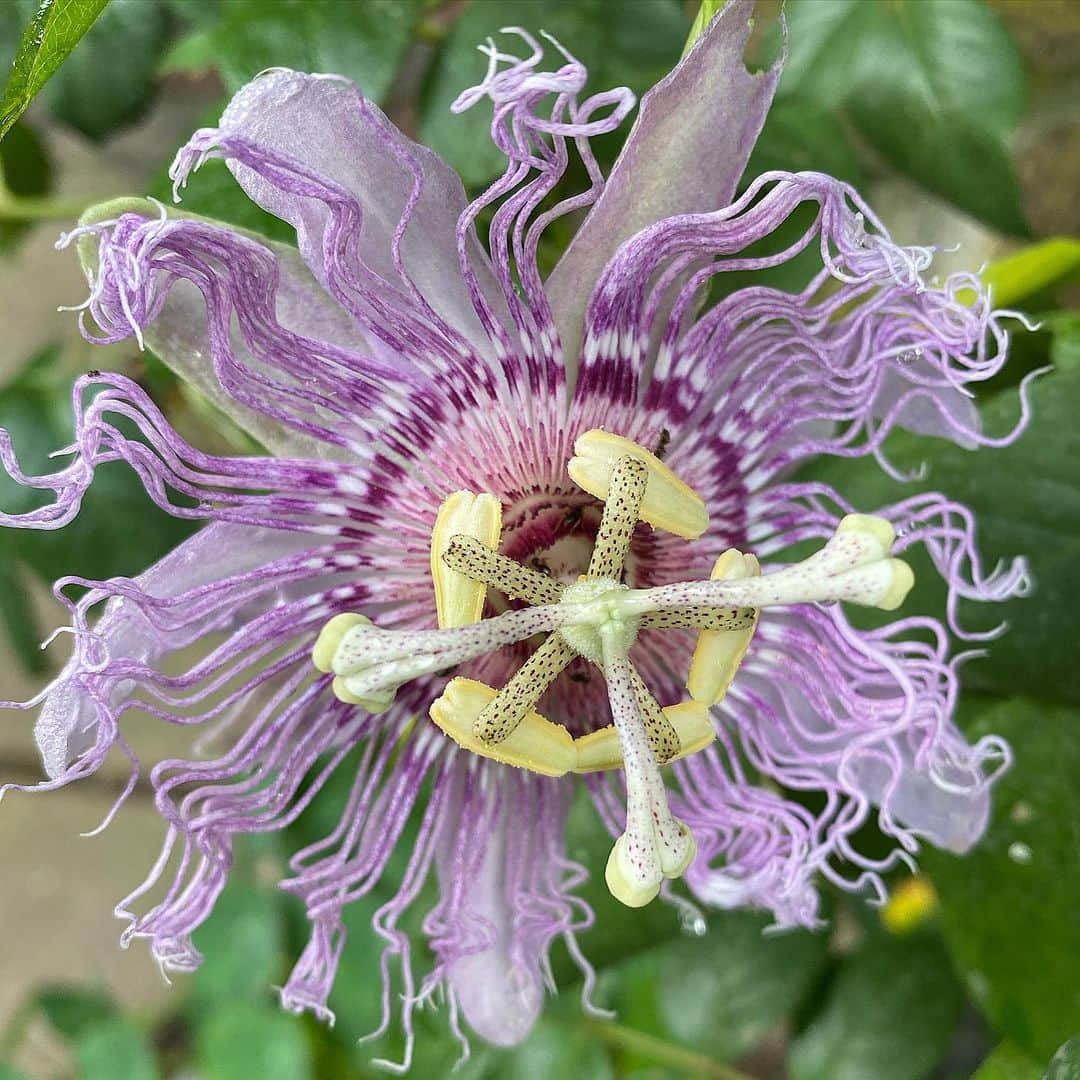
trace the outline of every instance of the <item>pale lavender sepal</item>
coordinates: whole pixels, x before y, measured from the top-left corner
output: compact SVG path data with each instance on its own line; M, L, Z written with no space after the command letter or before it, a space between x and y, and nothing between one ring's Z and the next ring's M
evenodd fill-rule
M461 926L474 925L478 941L462 949L460 939L447 966L447 981L469 1026L493 1045L514 1046L529 1033L541 1009L545 993L538 965L523 963L520 948L521 929L515 925L521 906L515 893L523 883L513 881L507 871L527 849L530 824L523 820L523 811L530 809L530 799L501 799L500 805L481 808L484 796L464 795L459 790L451 799L436 854L436 863L444 894L452 895L461 876L461 859L473 861L456 914ZM459 821L469 821L468 838L463 837ZM526 961L539 962L540 952L528 954ZM457 779L465 778L465 762ZM517 786L528 789L528 781Z
M77 677L84 672L107 668L114 658L155 665L167 654L205 636L212 629L223 633L233 628L242 612L226 608L217 624L202 622L172 631L150 623L144 610L122 598L113 598L94 627L93 636L76 636L75 652L50 689L34 727L34 734L46 774L53 780L63 775L69 765L97 742L98 706ZM174 598L209 583L263 567L281 555L301 549L309 541L298 534L212 521L133 580L137 588L162 599ZM128 679L115 682L108 690L110 708L118 709L135 683Z
M603 268L620 244L641 230L671 215L712 211L730 202L768 112L780 75L780 65L753 75L747 71L743 57L750 31L753 0L731 0L702 33L678 66L642 98L639 115L607 182L606 187L545 284L561 339L570 385L577 367L587 302Z
M887 809L898 823L942 849L958 854L967 853L985 833L990 811L990 777L997 774L990 769L980 746L971 747L957 731L953 730L945 733L935 751L936 760L928 764L917 764L910 752L902 762L900 771L894 774L887 763L871 754L852 758L849 775L853 786L876 806ZM1007 761L997 746L995 756L998 761Z
M387 282L400 285L406 276L436 313L483 351L490 347L462 275L458 257L456 226L467 202L460 178L435 152L408 139L347 79L330 75L313 75L275 68L260 75L236 94L223 114L217 130L197 133L187 151L197 154L210 145L229 140L246 142L259 154L277 155L302 162L305 169L357 201L362 216L357 251L366 268ZM327 204L309 194L284 189L275 181L236 159L226 147L223 155L238 181L255 203L296 227L299 248L317 276L325 281L324 248L331 217ZM484 295L491 301L502 296L485 256L474 240L469 246L470 263ZM400 262L395 258L394 243L400 243ZM183 151L177 165L185 169Z
M923 398L910 399L894 418L896 425L917 434L950 439L966 449L976 449L978 442L963 432L981 430L981 422L973 396L960 390L941 387L931 402ZM918 386L920 378L925 378L928 365L915 363L920 370L909 377L895 366L886 369L871 408L872 415L876 418L887 416L897 403Z

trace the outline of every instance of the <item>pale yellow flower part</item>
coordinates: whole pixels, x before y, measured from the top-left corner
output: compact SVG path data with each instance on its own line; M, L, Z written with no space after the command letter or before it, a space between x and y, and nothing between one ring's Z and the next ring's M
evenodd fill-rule
M654 454L628 439L599 429L593 429L581 435L575 442L575 456L568 463L568 473L577 485L601 500L607 500L612 473L621 459L631 457L644 463L648 470L648 479L639 512L640 519L655 527L688 539L697 539L708 527L708 514L704 501Z
M723 699L748 649L757 624L758 609L753 609L753 620L749 627L731 630L701 631L691 663L687 685L693 699L707 706L716 705ZM760 575L760 566L755 556L743 554L734 549L728 549L717 559L710 576L711 580L738 580Z
M432 532L430 565L434 584L438 625L443 628L467 626L480 620L487 592L487 586L448 567L443 558L452 538L459 535L471 537L493 551L498 549L502 525L501 505L497 497L488 493L477 494L462 490L450 495L440 506Z

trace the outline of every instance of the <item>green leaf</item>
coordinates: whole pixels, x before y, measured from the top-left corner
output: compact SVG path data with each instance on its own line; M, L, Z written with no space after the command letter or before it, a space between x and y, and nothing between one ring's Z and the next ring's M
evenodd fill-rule
M852 113L858 128L891 165L976 218L1007 234L1027 236L1031 232L1021 210L1021 192L1007 146L997 134L972 123L966 113L921 113L913 106L899 108L878 86L852 103Z
M1015 443L1005 448L967 451L945 442L901 434L886 443L887 457L905 472L924 464L927 474L917 482L902 485L888 478L873 461L821 461L813 469L812 476L830 484L866 512L924 490L939 490L972 508L978 523L977 541L985 565L992 568L998 559L1024 555L1029 559L1036 587L1033 595L998 604L960 603L960 621L971 629L988 629L1005 620L1010 628L1001 638L985 643L988 659L972 660L961 669L966 686L1007 695L1022 690L1053 700L1080 701L1080 666L1076 662L1075 642L1080 639L1080 608L1073 599L1080 594L1080 432L1075 423L1076 402L1080 400L1080 369L1056 371L1035 381L1031 394L1033 422ZM902 612L943 616L945 591L936 572L914 551L917 584ZM997 396L982 410L986 429L993 434L1009 430L1017 415L1016 393L1012 389Z
M1034 294L1075 277L1080 268L1080 241L1070 238L1052 238L1030 246L994 262L983 271L982 278L991 292L995 304L1004 307L1010 306Z
M970 1080L1039 1080L1042 1075L1042 1068L1024 1052L1009 1042L1005 1042L996 1048L983 1062Z
M677 64L690 25L674 0L627 0L615 6L606 0L516 0L510 24L536 34L546 29L589 69L588 94L625 84L640 96ZM490 139L491 102L481 101L463 114L451 114L450 105L462 91L483 81L487 60L476 48L490 36L507 53L523 53L524 45L518 38L499 34L508 21L507 10L502 4L479 2L469 6L451 28L433 70L424 100L421 124L421 141L440 153L458 172L468 185L482 185L503 171L506 160ZM625 131L615 134L615 149L626 135ZM552 45L546 62L557 63Z
M168 29L167 17L161 5L143 0L111 0L101 17L89 31L82 46L72 54L42 95L53 114L90 138L99 139L137 118L151 101L158 58L165 43Z
M277 66L344 75L355 80L366 97L381 101L389 90L411 38L412 27L420 12L420 0L366 0L362 3L343 3L338 0L232 0L220 6L218 22L201 25L171 51L165 62L165 70L201 72L214 66L219 70L230 92L234 92L265 68Z
M745 181L772 170L824 172L858 187L862 185L864 177L858 156L845 126L834 113L809 101L785 99L776 102L771 109L750 157L744 176Z
M1053 330L1053 337L1050 349L1050 360L1054 367L1063 372L1070 372L1080 371L1080 312L1059 312L1048 317L1045 322Z
M0 1080L27 1080L25 1074L11 1066L0 1063Z
M241 877L232 881L223 893L209 919L195 934L194 943L204 957L204 962L190 984L191 1001L196 1010L212 1011L223 1001L264 1000L278 978L284 952L284 929L283 918L274 892L268 888L258 887Z
M164 0L165 6L179 18L196 23L208 21L217 16L220 12L223 0Z
M1075 958L1080 950L1080 923L1075 899L1080 892L1080 796L1076 783L1080 762L1080 710L1038 704L1018 698L981 707L967 733L973 738L993 732L1004 737L1013 747L1014 765L996 784L991 825L983 842L963 860L929 849L923 860L939 894L945 935L973 996L999 1031L1039 1060L1045 1060L1074 1029L1080 1013L1080 985L1075 976Z
M792 1044L789 1063L791 1080L916 1080L927 1075L949 1043L963 1004L963 994L952 973L947 956L937 940L927 937L899 939L874 935L843 963L823 1008Z
M697 39L703 32L712 20L724 6L726 0L702 0L687 38L683 52L684 56L688 53Z
M79 1039L74 1048L80 1080L156 1080L160 1075L150 1042L129 1019L117 1017L92 1027Z
M264 210L250 199L233 176L224 161L210 158L189 179L183 191L181 208L185 213L198 214L260 234L274 240L295 245L297 232L290 224ZM148 194L168 205L172 204L173 185L166 164L149 186ZM223 101L205 114L199 126L215 126L227 103Z
M566 1024L543 1015L526 1040L503 1058L498 1071L492 1076L531 1078L573 1077L582 1080L613 1080L615 1074L610 1056L604 1046L591 1036L588 1028L580 1024Z
M0 138L2 138L86 33L105 7L107 0L42 0L23 34L16 51L11 72L0 103Z
M41 641L30 599L18 574L18 565L12 553L12 547L6 534L0 536L0 618L10 644L24 671L41 675L50 668L40 645Z
M253 1076L263 1080L306 1080L313 1075L311 1056L301 1020L275 1007L219 1000L215 1009L196 1030L197 1056L200 1074L206 1080L250 1080Z
M77 1040L91 1029L116 1016L117 1012L116 1006L104 991L88 987L70 986L49 986L37 991L36 1002L57 1032L67 1040Z
M32 127L21 121L15 124L0 143L0 204L6 195L22 198L34 198L48 194L51 178L51 167L44 145ZM25 232L29 222L14 220L6 220L0 213L0 252L10 249Z
M765 935L768 918L744 912L714 914L707 934L699 939L680 937L657 952L657 1004L668 1034L676 1041L691 1046L721 1061L733 1059L753 1048L767 1032L798 1004L819 972L826 956L827 936L803 931Z
M997 16L982 0L896 0L890 3L865 3L860 0L793 0L787 5L792 53L781 84L780 96L814 101L825 108L847 108L864 138L898 170L1003 231L1020 234L1028 232L1020 207L1019 192L1007 146L1026 104L1026 80L1019 53Z
M177 74L199 79L212 75L216 70L217 59L212 31L203 27L198 27L179 39L166 51L159 64L158 70L161 75Z
M1042 1080L1076 1080L1080 1075L1080 1035L1077 1035L1060 1047L1049 1063L1043 1075Z
M888 87L897 101L916 103L926 112L948 111L978 113L978 123L1004 135L1012 131L1026 106L1026 81L1020 55L999 18L980 0L895 0L888 4L866 4L858 0L789 0L787 7L791 53L783 75L782 92L805 94L823 105L837 106L856 99L870 83Z

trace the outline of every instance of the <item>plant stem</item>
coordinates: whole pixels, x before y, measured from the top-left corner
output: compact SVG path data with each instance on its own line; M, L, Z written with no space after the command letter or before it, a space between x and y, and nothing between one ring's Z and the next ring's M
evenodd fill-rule
M728 1065L716 1061L706 1056L673 1044L664 1040L609 1021L589 1020L584 1022L588 1030L613 1047L636 1052L672 1069L684 1075L707 1078L711 1080L753 1080L748 1075Z
M82 201L34 197L21 197L13 195L8 189L0 187L0 220L15 221L43 221L77 219L93 201Z

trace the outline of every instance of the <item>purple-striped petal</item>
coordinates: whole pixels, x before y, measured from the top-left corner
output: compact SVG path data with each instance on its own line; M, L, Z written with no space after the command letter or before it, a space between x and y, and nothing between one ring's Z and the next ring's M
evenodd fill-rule
M115 341L133 335L261 444L283 457L348 457L305 421L294 400L301 382L319 382L332 393L350 376L361 379L366 371L385 378L387 369L370 359L370 350L358 328L317 283L295 249L187 215L171 215L148 201L123 199L94 208L73 234L92 287L87 305L101 335L94 340ZM240 334L232 333L233 313L239 314Z
M867 860L853 847L854 832L874 807L881 830L899 843L893 859L918 849L914 837L927 837L937 845L964 852L983 833L987 818L989 785L1009 759L1001 741L989 738L969 745L951 721L959 688L954 663L948 659L945 627L930 619L911 617L876 631L855 632L838 609L799 608L762 618L752 650L722 709L737 728L742 748L753 766L788 789L817 789L830 797L819 824L823 850L811 862L840 882L843 863L863 870L853 884L884 893L876 874L893 860Z
M658 222L626 242L606 266L589 303L574 409L595 410L595 400L634 406L672 433L672 453L693 460L702 444L721 438L742 451L750 491L774 481L813 455L878 456L887 433L905 424L949 437L962 445L1001 445L980 431L976 413L958 405L969 385L985 381L1000 369L1007 355L1006 312L993 311L984 288L972 274L953 274L938 288L923 280L933 252L897 246L853 188L820 173L773 173L757 178L734 203L710 214L687 214ZM767 269L805 252L818 253L823 267L800 293L792 293L762 284L738 288L698 315L699 300L715 281L723 289L725 274ZM801 235L773 253L747 258L747 248L768 241L799 207L814 208L815 216ZM1026 414L1005 440L1016 437L1026 421Z

